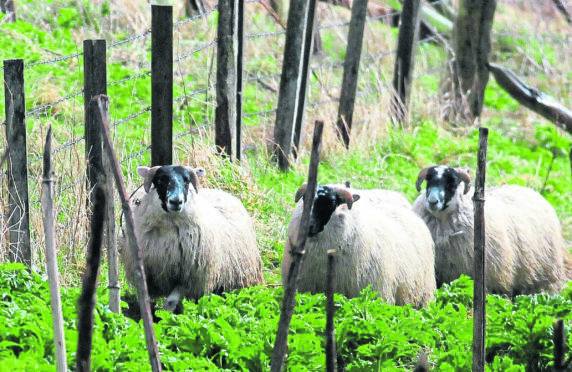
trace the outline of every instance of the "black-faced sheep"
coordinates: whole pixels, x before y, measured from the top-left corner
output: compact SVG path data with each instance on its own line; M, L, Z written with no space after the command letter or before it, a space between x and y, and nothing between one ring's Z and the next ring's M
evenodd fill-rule
M558 291L564 283L566 253L560 223L553 207L536 191L520 186L506 185L486 189L484 206L486 229L485 255L486 265L486 287L488 292L511 295ZM474 242L474 213L472 197L474 193L470 186L470 176L465 170L444 166L431 166L420 171L416 184L417 191L421 191L421 184L426 180L426 191L420 194L414 203L413 209L427 224L435 242L435 263L437 284L449 283L463 274L472 276L473 270Z
M252 221L239 199L223 191L214 189L199 189L199 177L205 173L204 169L181 166L163 166L159 167L138 167L138 174L144 178L144 189L135 194L131 200L134 216L136 236L141 247L149 294L153 298L166 297L165 309L174 310L182 297L196 299L208 293L218 293L263 283L262 265ZM121 255L129 283L133 284L135 279L135 259L125 243Z
M305 247L305 256L300 271L299 290L302 292L323 293L325 289L328 250L335 248L337 260L336 292L351 297L359 296L360 292L369 285L388 303L401 305L410 304L420 307L433 299L435 287L433 243L429 232L423 221L411 211L410 205L404 197L399 197L394 200L395 192L374 191L356 190L338 185L318 186L313 202L309 233ZM296 241L304 202L300 201L305 191L305 185L302 185L295 198L298 203L291 218L282 263L282 279L285 284L291 262L290 249L290 241ZM385 200L385 204L378 201Z

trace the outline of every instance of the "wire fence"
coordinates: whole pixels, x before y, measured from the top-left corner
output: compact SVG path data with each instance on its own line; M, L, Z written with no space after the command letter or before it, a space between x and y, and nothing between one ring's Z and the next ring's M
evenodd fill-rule
M32 127L28 158L31 214L35 222L40 220L39 210L42 136L49 124L65 122L64 126L56 126L54 131L56 144L52 151L55 164L66 164L65 168L60 167L54 196L58 201L58 231L73 229L78 222L86 219L83 208L73 207L85 201L85 139L83 135L83 92L79 78L74 91L50 101L31 107L27 113L28 125ZM107 45L109 76L113 79L106 84L111 103L112 131L116 148L120 150L120 160L126 175L131 176L135 163L148 163L150 148L150 59L146 52L149 48L151 28ZM189 17L174 23L173 29L178 35L174 49L173 67L175 72L174 103L174 141L178 142L201 131L210 131L213 126L216 103L215 91L216 27L216 6L202 14ZM244 108L242 115L247 126L271 126L276 112L285 38L285 30L257 5L258 1L246 1L247 20L245 33ZM326 15L316 29L323 39L323 49L320 55L313 56L310 72L314 76L308 90L307 113L316 109L339 102L340 72L344 68L345 39L349 22L349 12L324 5ZM368 98L381 96L390 97L396 40L395 32L387 22L399 15L398 11L367 18L366 31L368 35L362 54L356 105L368 105ZM525 33L510 30L509 16L504 14L510 4L504 4L498 8L500 26L494 30L495 46L505 46L503 38L522 43L522 51L506 62L522 67L525 63L541 71L551 66L550 60L526 60L526 46L532 40L541 43L543 48L555 48L551 53L570 62L571 48L559 48L570 43L572 35L563 35L553 30ZM439 45L451 39L449 33L427 35L419 40L419 62L414 77L419 83L434 86L449 64L449 57ZM26 76L33 75L38 68L53 67L76 60L74 73L81 77L82 51L72 54L24 64ZM33 251L41 251L43 240L40 233L35 232ZM562 78L570 91L569 71L562 71ZM33 103L40 102L33 91L26 89ZM354 120L358 124L369 119L358 114ZM1 172L0 181L5 182L5 172ZM81 218L66 218L80 213Z

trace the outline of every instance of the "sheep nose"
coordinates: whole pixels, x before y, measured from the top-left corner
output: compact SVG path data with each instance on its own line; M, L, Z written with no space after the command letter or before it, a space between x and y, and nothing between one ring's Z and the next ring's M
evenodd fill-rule
M432 206L434 206L439 202L435 199L428 199L428 203Z
M171 198L173 199L169 199L169 205L174 209L178 209L181 207L182 203L182 199L178 198Z

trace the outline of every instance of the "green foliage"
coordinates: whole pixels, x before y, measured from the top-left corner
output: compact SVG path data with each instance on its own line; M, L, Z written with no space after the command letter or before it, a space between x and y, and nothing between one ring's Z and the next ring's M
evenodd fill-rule
M420 351L425 352L436 371L465 371L471 368L472 319L471 314L473 281L464 275L458 280L438 290L434 301L418 311L410 306L394 306L385 304L370 289L365 289L358 298L348 299L340 295L335 295L336 311L335 323L338 364L350 371L403 371L412 369ZM214 295L204 297L196 302L184 301L184 314L176 315L159 309L156 313L161 319L154 326L164 370L217 370L268 371L271 358L283 294L282 288L259 287L230 292L223 297ZM549 371L552 361L552 324L555 319L572 319L572 301L563 296L541 295L519 296L513 301L494 295L487 296L487 371ZM0 366L16 371L35 370L50 370L55 364L48 286L38 275L31 274L21 264L2 264L0 271ZM94 319L92 366L93 371L122 371L141 370L148 362L142 323L111 312L106 306L107 290L100 288ZM289 370L313 371L325 369L325 295L298 294L289 337L289 353L286 363ZM76 289L63 289L62 300L69 368L75 364L74 355L77 347L76 304L80 291Z

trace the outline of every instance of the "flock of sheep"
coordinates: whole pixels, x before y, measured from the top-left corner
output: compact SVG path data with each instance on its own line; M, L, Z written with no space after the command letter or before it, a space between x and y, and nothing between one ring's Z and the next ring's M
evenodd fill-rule
M445 166L431 166L421 170L415 186L420 193L412 206L402 193L388 190L359 190L346 185L319 185L314 197L299 284L300 292L321 293L325 291L327 251L334 248L337 252L336 292L355 298L369 284L386 303L401 305L410 304L420 308L433 299L436 288L465 274L472 276L473 260L473 207L470 177L466 171ZM138 173L144 180L144 186L131 200L135 221L135 229L141 248L149 293L152 298L165 298L164 309L181 311L181 298L197 299L207 293L220 293L263 283L262 264L252 220L239 199L221 190L200 188L200 178L205 174L205 169L180 166L138 167ZM537 192L525 187L504 185L485 190L486 250L486 287L488 292L511 296L541 292L557 293L572 275L572 261L563 239L560 223L553 207ZM304 183L295 195L296 206L290 220L282 265L282 276L284 284L291 263L290 241L296 241L303 208L303 196L307 187ZM136 279L135 259L129 249L122 248L121 255L128 281L133 284ZM420 192L423 181L426 185L425 192Z

